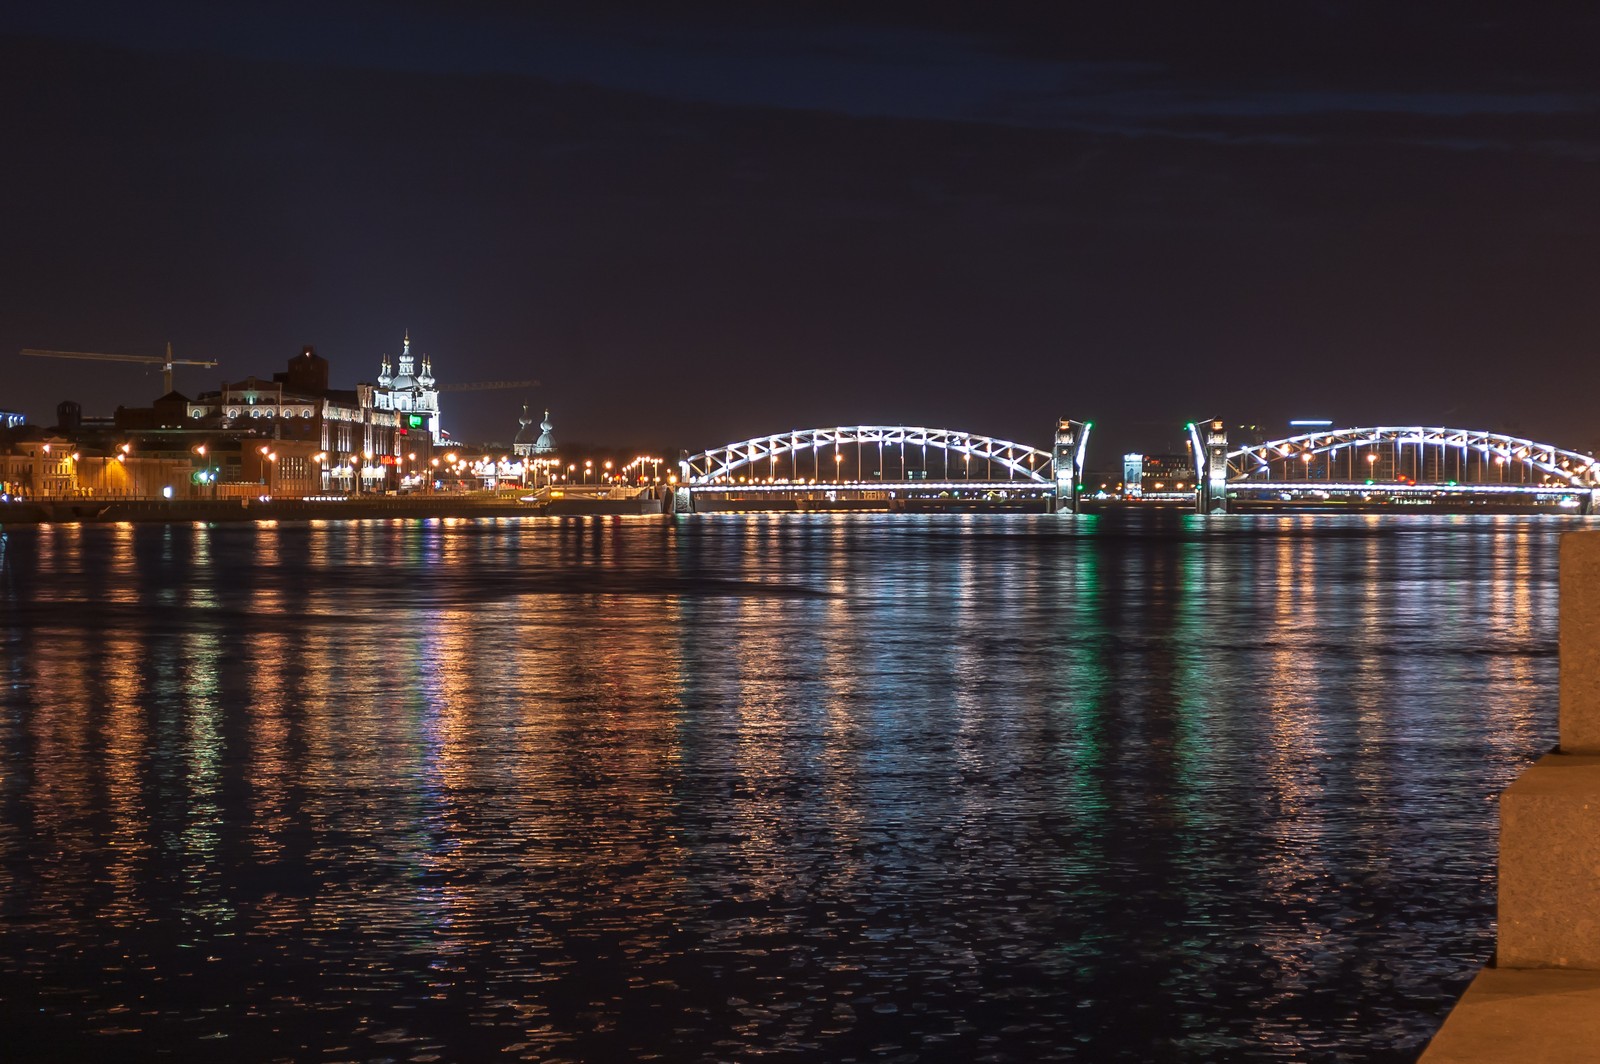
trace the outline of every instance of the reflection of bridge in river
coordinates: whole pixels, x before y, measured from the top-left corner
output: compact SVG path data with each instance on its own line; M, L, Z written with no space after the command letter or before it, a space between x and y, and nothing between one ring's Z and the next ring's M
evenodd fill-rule
M850 426L797 430L733 443L681 458L676 506L680 511L802 509L1035 509L1068 512L1135 501L1138 492L1086 494L1081 480L1091 424L1061 418L1052 450L959 430L900 426ZM1188 425L1194 488L1179 498L1205 513L1266 509L1542 509L1591 512L1600 496L1600 469L1592 455L1494 432L1438 427L1388 427L1332 428L1230 448L1223 421Z

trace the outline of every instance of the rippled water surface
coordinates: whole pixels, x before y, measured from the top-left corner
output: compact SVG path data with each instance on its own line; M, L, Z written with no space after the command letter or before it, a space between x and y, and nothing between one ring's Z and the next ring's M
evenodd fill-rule
M1494 794L1555 738L1556 538L1579 522L1543 518L795 516L6 528L0 545L0 1022L6 1059L451 1060L1411 1060L1493 944Z

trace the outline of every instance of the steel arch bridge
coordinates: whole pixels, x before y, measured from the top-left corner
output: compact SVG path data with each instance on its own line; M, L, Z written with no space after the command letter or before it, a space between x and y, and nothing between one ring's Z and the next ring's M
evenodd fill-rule
M744 440L681 458L680 479L687 486L832 484L871 485L947 483L970 488L1005 486L1048 488L1052 486L1053 454L1028 445L959 430L921 427L864 425L805 429ZM930 447L942 465L931 465L927 458Z
M1509 497L1590 507L1600 489L1600 465L1593 456L1524 438L1489 431L1433 426L1373 426L1319 430L1226 451L1224 471L1214 459L1210 471L1210 489L1241 499L1358 498L1381 494L1401 501Z

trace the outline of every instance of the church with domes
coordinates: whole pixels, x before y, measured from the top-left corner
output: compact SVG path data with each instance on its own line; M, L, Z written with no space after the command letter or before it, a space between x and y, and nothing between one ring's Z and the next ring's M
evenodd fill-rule
M412 351L408 329L403 338L403 347L396 366L392 366L386 353L382 358L374 404L377 409L395 411L403 427L408 422L417 430L426 429L430 441L436 445L443 442L440 423L439 394L428 356L422 355L420 369Z
M550 411L546 409L542 420L539 424L540 431L536 438L532 430L533 423L526 403L524 403L519 421L520 428L514 440L513 453L520 457L544 456L554 454L557 449L553 434L553 425L550 419Z

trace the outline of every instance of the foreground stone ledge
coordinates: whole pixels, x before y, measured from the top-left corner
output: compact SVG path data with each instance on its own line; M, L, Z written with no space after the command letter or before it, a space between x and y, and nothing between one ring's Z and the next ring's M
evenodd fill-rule
M1501 796L1497 967L1600 969L1600 756L1548 754L1513 783ZM1600 1045L1592 1049L1600 1059Z
M1570 754L1600 754L1600 531L1566 533L1560 540L1559 654L1559 726L1561 751Z
M1537 1061L1543 1064L1593 1064L1600 1056L1600 971L1486 968L1476 977L1420 1059L1420 1064L1499 1064L1518 1061Z

